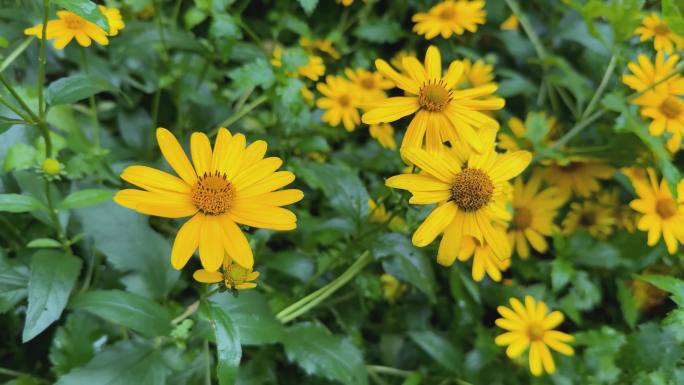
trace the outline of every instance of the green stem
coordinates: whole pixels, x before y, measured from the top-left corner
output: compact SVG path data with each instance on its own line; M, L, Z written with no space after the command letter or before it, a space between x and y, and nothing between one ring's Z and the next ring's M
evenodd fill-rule
M0 72L2 72L22 54L30 44L35 37L29 36L10 53L0 64Z
M27 373L24 373L10 369L0 367L0 374L8 376L17 377L28 377L40 383L46 384L50 384L51 382L47 380L37 377Z
M375 365L366 365L367 370L372 372L385 374L393 376L402 377L407 377L413 374L413 372L394 368L385 366Z
M1 95L0 96L0 102L25 121L29 123L34 123L32 119L26 115L18 108L13 105L5 98Z
M39 64L37 84L39 101L38 106L40 120L41 122L45 120L45 115L46 111L44 89L46 66L46 43L47 29L50 5L48 0L43 0L43 26L41 34L39 53Z
M41 120L28 105L18 93L0 72L0 81L4 86L8 90L12 96L19 104L24 111L31 117L33 121L38 122Z
M592 115L584 119L579 122L574 126L562 137L551 146L551 149L556 149L567 143L584 129L590 125L595 121L605 114L605 110L600 110Z
M96 153L99 153L100 145L100 131L96 100L94 94L89 96L89 101L90 113L92 121L92 134L93 138L92 138ZM84 47L80 47L81 57L83 70L85 74L89 74L89 68L87 56L87 53Z
M161 92L163 90L159 86L155 92L152 103L152 121L153 125L152 129L154 130L157 128L158 122L158 114ZM179 106L180 110L181 106Z
M257 35L239 16L235 18L236 22L250 37L262 50L265 50L265 48L262 41L258 35Z
M268 100L267 95L261 95L250 103L244 106L242 110L239 111L227 118L219 124L219 127L228 127L239 120L251 111ZM215 136L218 131L218 127L210 133L210 136Z
M584 119L590 115L593 111L600 99L604 91L615 68L617 62L617 58L614 54L610 60L597 90L581 116L581 119Z
M356 276L362 269L372 261L372 257L368 251L365 251L355 263L350 266L347 270L334 280L326 285L300 300L291 305L277 314L276 316L282 323L286 323L304 314L330 296Z
M575 119L579 118L579 106L575 106L570 97L566 91L566 90L560 87L554 87L555 90L558 94L563 102L570 111Z
M55 230L57 234L58 239L62 245L64 252L69 255L73 255L72 251L67 238L63 231L58 215L58 210L54 206L52 201L51 194L50 190L51 182L45 179L45 192L49 215L52 222Z
M204 381L205 385L211 385L211 358L208 339L204 339L204 347L203 347L205 358L205 372Z
M544 59L546 56L546 52L537 33L534 30L526 15L521 12L519 5L516 0L505 0L508 6L518 19L523 29L536 50L537 55L540 59Z

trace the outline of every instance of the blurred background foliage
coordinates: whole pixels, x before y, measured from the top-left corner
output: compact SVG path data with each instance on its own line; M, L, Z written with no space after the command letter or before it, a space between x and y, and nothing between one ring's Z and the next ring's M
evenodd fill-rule
M645 233L620 231L605 240L595 240L584 232L554 237L551 252L524 260L515 258L502 283L472 281L468 266L460 262L448 269L434 264L435 245L421 250L411 245L410 234L427 214L425 208L407 205L405 195L384 187L384 179L405 167L397 152L381 147L362 126L352 133L320 122L321 111L312 106L300 92L303 87L314 91L315 81L287 75L309 60L299 38L328 38L341 56L337 60L323 53L327 74L341 74L346 67L372 69L375 58L391 59L399 50L424 52L427 42L411 32L411 15L433 4L422 0L357 1L348 8L329 0L270 1L228 0L119 0L106 3L121 9L127 27L107 46L86 49L89 72L83 73L80 48L72 44L62 51L47 49L48 119L54 151L63 167L46 194L44 142L37 127L0 120L0 191L27 197L0 204L0 378L7 384L242 384L608 384L684 384L684 290L682 254L668 256L663 245L647 247ZM564 133L580 121L590 126L560 148L542 140L550 129L537 113L528 117L528 138L537 157L560 160L575 155L599 157L614 166L653 165L674 185L680 178L682 155L671 157L661 141L652 138L616 74L591 115L581 116L601 82L606 65L613 60L618 73L644 49L632 35L647 10L662 11L672 28L684 35L683 5L676 1L600 0L579 1L533 0L521 2L490 1L486 2L487 22L476 33L434 41L445 59L481 58L494 65L498 92L508 102L498 121L543 110L557 117ZM297 174L296 187L305 191L305 199L292 207L299 220L296 232L251 231L250 238L260 275L259 288L234 297L228 292L205 296L209 289L191 280L191 270L175 272L168 262L175 220L145 217L111 203L111 192L124 186L118 175L125 166L142 163L167 170L153 139L156 126L168 127L186 144L192 130L212 133L221 125L269 143L269 153L284 158L284 167ZM494 343L496 306L529 293L568 315L563 330L576 336L574 357L556 356L559 371L553 376L531 378L524 360L510 361ZM42 21L39 1L0 1L0 71L31 106L37 105L37 43L21 31ZM299 318L282 322L279 311L340 275L368 250L373 258L345 287ZM534 45L522 30L504 31L498 27L512 13L509 4L521 9L540 39ZM88 96L96 94L101 144L94 145ZM403 292L390 300L380 277L386 273L399 279ZM387 209L388 217L369 221L369 197ZM619 174L609 182L631 195L631 184ZM281 68L270 64L275 47L283 47ZM404 226L389 226L391 215L404 219ZM3 105L0 116L13 116Z

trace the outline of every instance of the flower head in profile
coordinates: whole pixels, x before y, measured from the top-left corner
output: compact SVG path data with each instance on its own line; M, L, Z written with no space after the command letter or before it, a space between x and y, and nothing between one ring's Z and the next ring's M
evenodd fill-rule
M551 236L556 229L553 222L560 207L564 204L565 200L560 197L556 188L550 187L545 189L541 189L542 177L535 173L525 185L521 177L514 180L512 201L513 213L513 218L507 234L512 248L516 249L518 256L522 259L527 259L530 254L530 246L539 253L545 253L548 249L548 243L544 236Z
M282 164L282 159L275 157L264 158L267 146L265 141L257 141L247 146L245 137L241 134L232 135L226 128L220 128L212 151L208 136L198 131L192 134L190 147L192 156L192 164L172 132L158 127L156 135L162 154L178 177L146 166L128 166L121 175L122 179L143 189L123 189L114 196L114 202L143 214L171 218L191 217L181 227L175 239L172 250L171 263L174 268L181 270L199 247L199 255L204 271L215 272L221 267L226 253L234 261L245 268L253 267L253 254L247 239L237 224L276 230L291 230L296 228L296 216L290 211L281 207L297 202L303 198L303 192L295 189L278 190L294 181L294 174L288 171L276 171Z
M396 143L394 137L394 129L390 124L386 123L379 124L374 124L369 126L369 130L371 137L376 139L382 147L392 150L396 150Z
M660 51L656 54L654 63L644 54L639 55L637 61L628 63L629 73L622 76L623 83L632 89L637 92L641 92L659 83L661 89L663 84L670 92L684 94L684 79L679 75L672 75L679 60L679 55L672 55L665 58L664 52ZM663 82L668 76L670 76L667 80ZM637 98L634 102L638 102Z
M101 45L108 45L109 41L107 37L107 32L95 24L69 11L62 10L57 12L58 19L47 21L46 39L50 40L54 40L54 46L58 49L63 49L75 38L77 43L84 47L89 47L93 40ZM43 27L42 23L24 30L24 34L35 36L42 39Z
M226 288L230 290L242 290L255 288L257 285L254 281L259 277L260 273L258 272L254 272L251 267L247 268L233 262L230 257L225 256L222 267L222 271L208 271L204 269L197 270L193 273L193 277L196 281L209 284L223 282Z
M654 38L653 44L656 51L663 51L669 54L671 54L675 48L678 50L684 49L684 39L670 29L670 27L655 13L645 17L641 26L635 30L635 34L640 35L640 39L642 42Z
M373 72L363 69L352 70L351 68L345 69L345 74L352 84L356 85L360 93L360 99L364 102L370 102L385 98L386 95L385 91L394 87L394 84L390 81L384 78L383 75L377 72Z
M563 160L554 162L548 167L544 173L544 178L550 183L558 188L561 196L567 199L573 194L583 197L587 197L600 189L600 180L611 178L615 170L609 165L602 161L590 158L580 157L570 157Z
M118 35L119 31L125 27L125 24L118 8L108 8L104 6L100 5L99 8L102 13L106 18L108 23L109 29L108 36L114 36Z
M350 132L354 130L360 123L360 115L358 109L360 106L361 102L358 90L356 86L344 78L335 76L327 75L325 83L319 83L315 86L323 96L316 101L317 107L326 110L321 119L332 126L338 126L341 122L345 129Z
M486 129L485 141L492 146L481 153L471 152L464 163L446 151L431 153L419 148L408 147L401 150L402 157L422 170L421 174L401 174L387 179L386 186L407 190L413 194L408 203L415 204L437 204L413 235L412 243L421 248L431 243L438 235L443 234L438 253L437 262L445 266L451 266L458 256L463 238L467 236L473 237L480 243L487 243L498 259L507 259L510 255L510 247L505 231L496 231L493 221L508 223L511 219L511 214L504 208L508 199L507 192L508 181L521 173L531 161L531 154L526 151L521 151L499 154L493 149L495 131Z
M473 259L471 275L474 281L479 282L484 279L485 273L495 282L500 282L502 278L502 272L507 270L510 266L511 262L510 258L502 259L498 258L494 253L491 247L486 243L482 244L472 237L466 236L462 242L460 251L457 259L462 262L466 262L472 258ZM505 231L500 225L496 225L496 230L501 232Z
M510 307L500 306L496 309L502 317L495 321L496 325L507 331L496 337L495 343L500 346L507 346L506 353L509 358L515 359L528 350L529 367L532 374L539 377L544 371L550 374L554 374L556 367L550 349L568 356L574 355L574 349L566 343L574 341L574 336L555 330L564 320L564 315L558 311L549 312L545 303L541 301L536 301L530 296L526 296L524 305L516 298L510 298Z
M498 122L482 112L501 109L505 103L502 98L488 97L496 91L497 86L493 84L467 89L457 89L457 83L463 72L463 63L459 61L451 62L446 74L442 75L442 62L439 50L431 45L427 51L423 65L414 57L404 57L403 62L405 76L397 72L382 59L375 60L378 71L394 82L396 86L405 91L407 96L392 97L370 104L369 109L362 117L363 124L389 123L409 115L416 113L406 131L401 147L422 147L424 141L429 152L440 152L445 141L466 143L479 152L486 150L479 132L484 128L499 128Z
M659 241L662 235L669 253L674 254L677 250L679 243L684 243L684 179L677 184L677 199L675 199L665 179L658 183L654 169L647 169L649 183L635 183L634 187L639 198L630 202L630 207L641 215L637 223L637 229L648 232L648 245L653 246Z
M606 239L613 231L613 227L616 221L612 214L611 210L604 206L596 202L585 201L572 203L570 207L570 212L567 214L562 223L563 229L562 234L567 236L573 234L579 230L583 230L589 233L593 238L600 239Z
M413 31L429 40L441 35L445 39L449 38L453 35L462 35L466 30L470 32L476 32L479 25L484 24L486 15L484 8L485 2L482 0L448 0L438 4L433 7L426 13L417 13L411 18L414 23Z

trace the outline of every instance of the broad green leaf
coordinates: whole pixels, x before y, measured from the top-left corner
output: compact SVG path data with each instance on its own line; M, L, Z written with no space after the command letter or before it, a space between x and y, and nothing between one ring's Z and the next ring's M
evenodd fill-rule
M102 202L110 200L113 196L113 192L107 190L91 189L84 189L72 193L65 198L58 206L62 209L68 209L79 208L87 206L95 205Z
M44 330L60 317L81 270L82 261L78 258L53 250L41 250L32 255L31 274L28 287L28 307L22 337L23 342L29 341Z
M26 298L30 272L27 267L22 265L14 266L8 263L0 249L0 314L12 309L18 302Z
M242 354L239 331L230 314L225 308L212 304L204 304L207 308L207 312L215 335L217 350L217 376L221 385L230 385L234 384L237 377L239 367Z
M526 131L526 137L535 145L539 144L542 140L548 133L550 129L545 118L541 114L537 113L530 113L525 121Z
M95 384L120 385L142 384L147 385L165 385L171 371L164 358L162 350L153 344L135 341L124 340L104 349L84 366L74 369L57 381L55 385L91 385Z
M359 26L354 31L354 36L372 43L393 43L399 40L404 34L401 25L396 20L388 19L377 19L375 20L368 20L363 23L359 23Z
M26 195L14 194L0 194L0 212L14 212L12 213L28 212L39 209L45 209L39 201L32 197Z
M426 353L434 360L448 370L457 373L459 372L460 363L463 362L463 354L454 345L449 342L449 339L434 332L429 330L423 330L421 331L413 331L409 332L410 338Z
M53 0L53 4L72 12L102 28L104 31L109 32L109 25L107 19L101 11L95 2L88 0Z
M85 310L108 321L121 325L136 331L146 336L154 336L167 335L171 330L171 318L167 309L147 298L134 294L118 290L96 290L78 294L70 304L70 308L77 310Z
M56 330L49 352L49 358L54 372L60 375L64 375L74 368L84 365L91 360L95 353L94 344L96 340L102 336L103 332L100 328L101 324L95 317L91 316L84 312L73 312L66 318L66 322Z
M61 248L62 244L58 241L54 239L50 238L36 238L38 239L31 240L26 246L29 248Z
M18 143L9 149L3 163L3 168L5 171L24 170L31 168L39 164L38 160L39 156L35 147L22 143Z
M421 250L413 246L408 238L398 233L389 233L381 236L375 240L373 247L373 253L375 258L382 258L383 269L388 273L403 281L410 283L427 295L431 302L435 302L436 298L435 277L431 263Z
M105 91L113 92L118 90L105 79L92 75L77 74L62 78L55 81L50 84L47 89L47 100L50 105L68 104L73 103L87 98L98 93Z
M637 307L635 300L629 289L622 279L617 279L616 282L617 289L618 299L623 317L625 321L630 328L634 328L636 324L638 314Z
M284 330L283 325L277 320L269 307L265 297L257 291L251 291L241 292L239 296L235 297L226 293L220 293L213 295L210 299L212 306L216 306L225 310L230 316L240 335L240 340L242 345L260 345L278 342L282 341Z
M575 270L572 265L569 261L563 258L555 258L551 263L551 281L553 290L557 292L565 287L568 283L574 274Z
M628 336L626 345L621 349L619 357L620 366L632 370L638 370L651 371L661 368L674 368L681 359L683 351L681 345L676 340L675 335L673 330L662 327L652 322L640 325L638 332L632 334Z
M331 333L322 324L302 323L288 328L283 342L288 359L297 363L307 374L319 376L348 385L363 385L368 383L367 374L362 354L348 339Z
M242 90L244 90L259 86L259 87L266 88L270 87L273 83L275 79L271 65L264 58L257 58L254 62L248 63L230 71L228 75L233 81L235 86Z
M651 274L653 275L642 275L638 277L639 279L649 283L664 291L671 293L672 300L680 306L684 306L684 281L680 279L671 276Z
M282 68L286 71L291 72L295 72L299 67L304 66L308 63L309 59L309 55L303 48L299 47L291 47L283 50L281 60L282 64Z

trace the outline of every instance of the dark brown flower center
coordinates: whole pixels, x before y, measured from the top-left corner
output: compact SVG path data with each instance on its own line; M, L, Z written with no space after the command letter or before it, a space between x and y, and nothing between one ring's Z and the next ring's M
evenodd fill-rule
M655 34L660 36L664 36L669 34L671 30L670 29L665 23L658 23L654 28L654 32Z
M586 211L581 213L579 220L580 225L584 227L590 227L596 224L597 219L596 217L596 213L592 211Z
M351 104L351 99L348 94L347 96L346 94L344 95L339 96L338 100L339 104L343 107L349 107Z
M444 7L439 14L439 18L444 21L449 21L453 20L456 16L456 12L454 8L450 7Z
M682 106L680 100L677 98L672 96L668 96L661 104L659 108L660 112L668 118L671 119L677 118L682 112Z
M530 340L535 341L541 340L543 338L545 330L544 329L541 325L535 322L536 323L531 323L528 328L528 335L530 339Z
M374 79L371 74L370 76L363 77L360 82L362 87L363 88L367 90L373 90L375 87L375 83Z
M213 174L206 174L198 179L197 183L191 190L191 195L192 203L203 213L207 215L219 215L225 213L230 207L234 194L234 190L233 186L227 179L225 175L217 172Z
M673 216L677 213L677 208L673 199L669 198L662 198L657 200L656 205L656 210L659 216L664 219L667 219Z
M564 173L572 173L576 171L582 167L584 165L580 162L570 162L569 164L565 165L559 166L559 170Z
M531 210L525 207L519 207L514 209L513 225L515 229L523 230L527 228L531 225L532 219L532 215Z
M63 20L68 28L71 29L81 29L84 25L85 24L83 19L77 16L73 15L66 15Z
M476 211L485 206L492 198L494 190L494 186L489 176L483 170L466 168L457 174L451 187L452 199L461 210L469 212Z
M418 100L421 107L429 111L436 112L443 111L451 99L451 93L447 90L446 85L442 80L436 82L431 80L424 84L421 88L419 92Z

